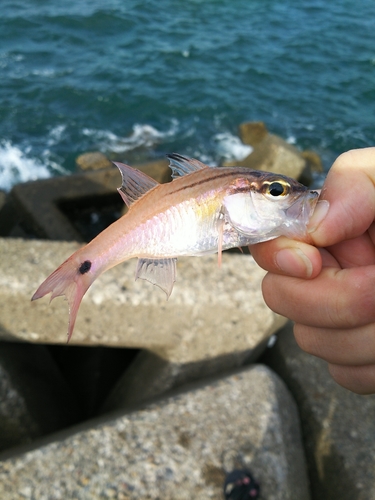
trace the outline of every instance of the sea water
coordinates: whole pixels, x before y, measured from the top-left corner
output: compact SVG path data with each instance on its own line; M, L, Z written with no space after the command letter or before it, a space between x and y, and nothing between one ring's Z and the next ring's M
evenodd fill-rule
M17 182L75 172L75 156L87 151L99 150L133 164L139 160L160 158L170 151L196 157L210 164L219 163L222 159L243 158L251 151L238 140L238 124L245 121L264 121L269 130L280 135L301 149L312 149L321 154L326 170L338 154L346 150L375 144L375 4L373 0L349 1L301 0L145 0L2 0L0 23L0 188L9 189Z

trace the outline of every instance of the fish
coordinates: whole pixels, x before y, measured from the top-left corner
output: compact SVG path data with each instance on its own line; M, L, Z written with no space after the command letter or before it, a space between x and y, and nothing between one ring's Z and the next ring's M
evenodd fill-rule
M82 298L95 280L105 271L131 258L137 258L135 279L142 278L161 288L169 299L176 279L176 262L180 256L199 256L217 252L220 266L223 250L246 246L276 238L282 235L296 239L305 239L307 234L307 225L319 197L318 191L311 190L294 180L282 175L240 167L210 167L197 160L174 153L167 155L172 173L172 182L160 184L141 171L122 163L114 162L121 174L122 184L118 191L128 208L126 213L103 231L85 246L79 249L64 262L41 284L32 297L33 301L51 293L50 301L59 296L65 296L69 304L68 343L71 338Z

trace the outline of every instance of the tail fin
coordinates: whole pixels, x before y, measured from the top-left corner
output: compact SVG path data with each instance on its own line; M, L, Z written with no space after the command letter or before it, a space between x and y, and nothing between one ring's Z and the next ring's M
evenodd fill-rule
M32 297L32 301L40 298L50 293L52 294L50 301L59 296L65 295L67 299L69 307L68 343L72 335L78 311L82 298L96 277L92 272L90 272L91 263L87 261L77 266L76 254L74 254L57 268L39 287Z

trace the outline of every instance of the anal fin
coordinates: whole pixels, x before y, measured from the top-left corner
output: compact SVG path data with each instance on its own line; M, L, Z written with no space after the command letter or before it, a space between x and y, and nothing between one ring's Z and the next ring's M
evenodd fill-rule
M174 283L176 280L176 266L177 258L151 259L139 258L137 264L135 275L136 281L138 278L146 280L162 289L166 294L168 299L172 291Z

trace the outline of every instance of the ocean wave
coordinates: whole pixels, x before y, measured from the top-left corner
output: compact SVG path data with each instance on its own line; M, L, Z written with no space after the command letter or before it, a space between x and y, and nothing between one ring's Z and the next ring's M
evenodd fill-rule
M83 134L93 139L98 145L99 149L106 151L110 150L116 153L122 153L140 148L151 148L169 138L173 137L176 133L178 129L178 121L173 119L170 128L165 131L161 131L148 124L134 124L132 132L129 136L125 137L119 136L112 132L107 130L98 130L86 128L83 129Z
M64 133L68 127L64 124L60 124L55 126L50 129L48 136L47 143L49 147L54 146L57 144L59 144L62 139L63 139Z
M229 132L224 132L215 135L214 140L217 144L217 152L220 157L227 160L235 160L240 161L247 157L253 150L252 146L242 143L239 137L234 135Z
M26 147L24 151L19 147L13 144L8 140L2 140L0 143L0 189L8 191L16 184L33 180L47 178L57 173L68 173L59 164L52 159L50 150L46 149L43 151L40 158L30 156L30 148Z
M17 147L12 145L10 141L2 141L0 144L0 188L7 191L10 190L13 185L20 182L24 182L38 178L45 178L50 176L50 173L46 167L38 159L29 158Z

